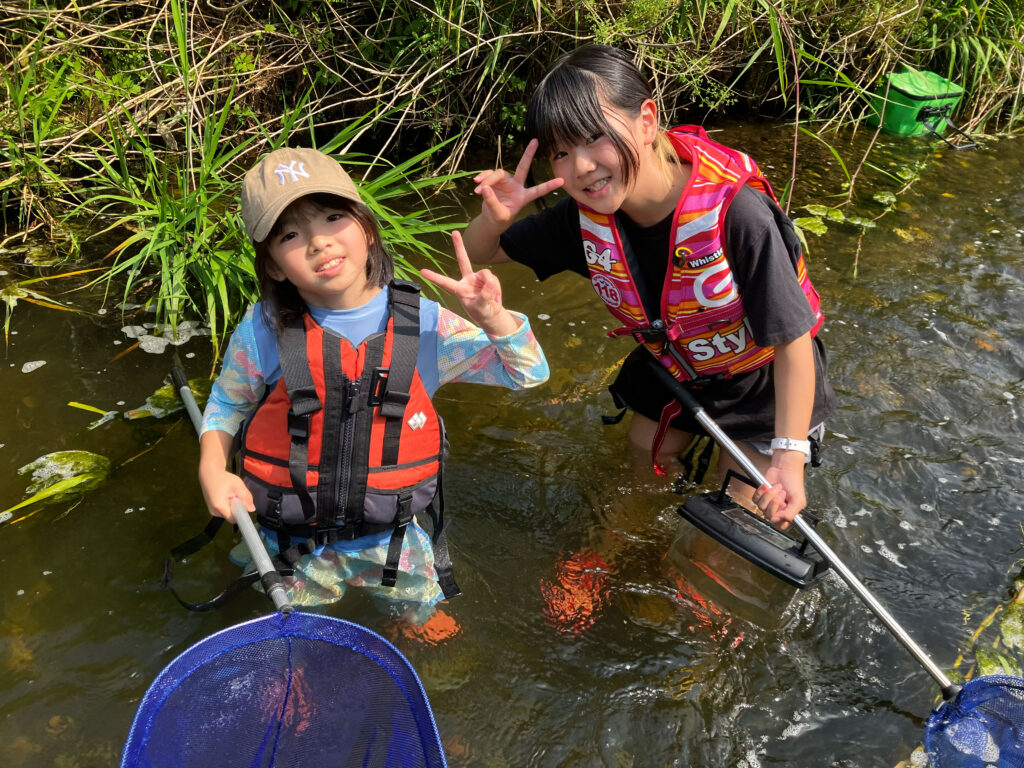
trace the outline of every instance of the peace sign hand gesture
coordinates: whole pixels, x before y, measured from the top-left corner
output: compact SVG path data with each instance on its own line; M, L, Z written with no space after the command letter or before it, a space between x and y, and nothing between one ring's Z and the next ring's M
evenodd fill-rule
M451 234L457 260L462 277L458 281L428 269L421 270L420 274L426 279L456 296L472 320L491 336L506 336L519 328L519 322L502 306L501 287L498 278L488 269L483 269L478 272L474 272L459 232L453 230Z
M555 189L561 187L565 181L561 178L555 178L532 187L526 188L526 181L529 169L539 144L538 139L532 139L528 144L518 164L514 176L501 169L497 169L483 172L473 178L478 185L474 191L483 198L482 213L503 231L516 217L525 205Z

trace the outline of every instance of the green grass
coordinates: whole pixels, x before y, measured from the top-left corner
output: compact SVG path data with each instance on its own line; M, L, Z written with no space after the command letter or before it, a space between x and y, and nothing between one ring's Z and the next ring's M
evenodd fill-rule
M115 292L118 303L126 303L143 288L155 307L156 321L175 327L184 317L200 317L210 324L215 345L233 327L247 306L258 298L252 248L240 217L240 178L261 152L287 145L291 139L309 139L297 126L302 124L305 102L285 118L283 131L258 146L255 136L233 143L225 128L230 112L230 99L219 114L201 124L201 133L188 134L189 162L170 162L134 121L108 122L107 138L97 135L98 148L81 165L91 176L82 191L83 201L69 214L77 218L90 214L99 225L95 238L114 231L128 234L107 256L110 263L96 280ZM370 174L359 185L365 199L380 221L386 244L395 252L398 274L413 277L418 272L409 259L412 254L435 264L441 255L423 238L443 230L451 224L434 218L425 205L411 211L405 209L426 190L448 183L454 176L424 176L431 155L445 146L439 145L392 166L357 153L343 153L337 158L358 178L360 169ZM369 115L362 121L354 121L319 149L334 154L376 117Z
M155 302L160 321L195 314L211 322L217 342L255 295L250 252L236 213L239 175L263 152L286 143L322 146L356 172L405 274L442 256L427 243L451 223L439 220L432 194L458 175L469 147L485 150L507 166L522 133L525 101L557 55L595 39L624 47L652 79L668 113L697 119L742 106L792 123L795 152L802 138L831 143L831 130L859 125L878 79L903 64L939 72L966 88L957 118L970 132L1020 130L1024 105L1024 15L1012 0L873 0L869 3L832 0L624 0L611 6L550 0L398 0L385 4L356 0L340 6L327 0L283 0L270 4L246 4L230 15L178 0L103 0L67 13L54 13L49 4L32 1L0 11L0 206L8 213L1 241L36 231L49 235L67 214L92 216L104 234L121 233L121 244L109 254L102 279L112 299ZM868 156L844 163L851 198L861 169L870 165Z

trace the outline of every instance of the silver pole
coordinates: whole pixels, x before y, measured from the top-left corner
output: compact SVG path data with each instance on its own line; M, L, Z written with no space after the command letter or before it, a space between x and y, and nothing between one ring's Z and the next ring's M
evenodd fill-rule
M945 700L953 698L960 690L917 644L888 611L846 566L803 517L797 515L793 522L799 531L828 562L850 588L854 590L861 599L901 643L925 668L940 686ZM768 484L766 479L749 458L718 426L706 413L702 407L697 406L693 415L708 432L737 462L741 467L759 486Z
M246 508L238 498L232 498L231 503L232 511L237 525L248 548L263 582L264 588L277 610L286 615L294 610L288 599L287 592Z
M289 614L294 610L288 599L286 590L247 510L239 499L233 498L230 502L235 521L253 558L265 590L279 612L285 615ZM201 431L202 417L184 372L179 366L172 369L171 376L197 434Z

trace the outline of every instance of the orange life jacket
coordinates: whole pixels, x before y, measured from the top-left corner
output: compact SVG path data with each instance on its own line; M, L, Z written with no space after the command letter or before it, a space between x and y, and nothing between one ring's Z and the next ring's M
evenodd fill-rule
M279 539L302 535L309 543L302 555L321 544L393 530L383 584L394 586L404 532L416 513L427 511L433 519L436 571L446 598L458 594L447 558L441 493L441 475L448 448L442 423L416 370L420 339L418 286L395 280L390 288L389 317L385 332L372 335L356 347L330 330L319 326L307 312L278 334L277 344L282 376L242 429L241 476L252 493L260 524L278 532Z

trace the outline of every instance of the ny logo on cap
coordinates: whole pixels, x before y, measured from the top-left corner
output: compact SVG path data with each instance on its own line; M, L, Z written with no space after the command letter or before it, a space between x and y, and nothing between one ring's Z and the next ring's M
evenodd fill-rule
M427 422L427 418L424 413L421 411L413 415L407 422L412 430L417 430L422 428Z
M273 172L278 175L281 185L285 185L286 175L290 176L291 182L297 182L300 177L305 178L309 178L309 173L305 170L303 162L293 160L287 165L281 162Z

